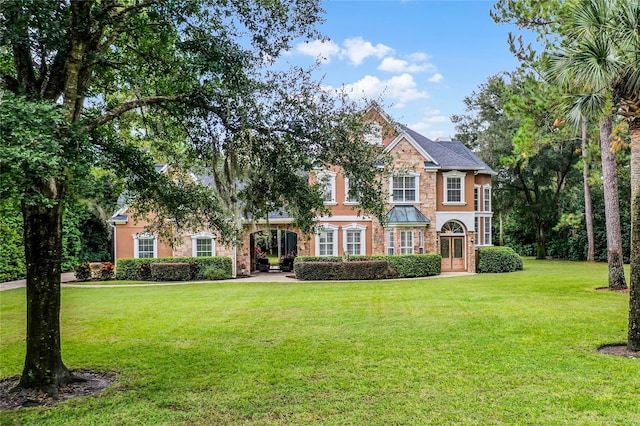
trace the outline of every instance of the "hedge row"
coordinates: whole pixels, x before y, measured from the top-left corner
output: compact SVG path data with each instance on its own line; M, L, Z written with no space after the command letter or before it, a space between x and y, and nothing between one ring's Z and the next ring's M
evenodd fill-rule
M185 262L172 262L170 263L151 263L150 266L151 279L155 281L188 281L190 278L190 264Z
M124 259L118 259L116 269L116 279L121 280L152 280L152 270L151 265L158 263L185 263L189 266L188 280L228 279L232 277L232 258L220 256L206 257L201 257L160 258Z
M482 273L493 273L512 272L523 269L523 263L521 258L511 247L497 246L490 247L481 247L479 250L479 258L477 268L477 272Z
M383 279L387 278L388 274L389 265L387 261L377 260L369 260L365 261L350 261L342 262L308 261L300 262L295 264L295 274L297 279L304 280L366 280Z
M354 263L376 261L384 261L388 265L386 274L383 278L401 278L420 277L436 275L440 275L442 262L440 254L419 254L415 255L386 255L364 256L349 256L348 261L344 262L341 257L333 256L298 256L295 261L294 268L297 278L299 266L304 263L311 262L315 263ZM339 279L337 278L322 278L320 273L310 273L315 278L300 278L298 279Z

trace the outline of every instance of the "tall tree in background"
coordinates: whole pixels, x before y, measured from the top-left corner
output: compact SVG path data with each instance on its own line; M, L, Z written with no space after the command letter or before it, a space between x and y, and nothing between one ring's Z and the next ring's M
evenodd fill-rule
M632 195L631 270L631 282L629 318L628 348L633 351L640 351L640 222L638 216L640 212L640 69L638 65L640 57L640 0L584 0L571 5L566 19L568 30L560 53L556 54L550 62L550 72L561 81L571 81L581 87L588 88L588 92L576 94L582 104L593 110L599 108L605 111L604 117L617 113L628 119L631 140L631 191Z
M129 200L141 214L154 212L158 229L168 235L177 229L207 227L220 232L227 241L236 235L225 201L245 200L246 213L260 218L275 207L284 205L304 231L312 227L314 217L324 209L319 186L308 186L304 174L317 162L344 166L360 196L362 209L383 218L384 204L380 186L370 185L377 173L378 148L364 142L365 129L356 107L326 91L304 71L274 72L267 69L294 38L316 39L321 10L318 0L277 0L273 1L151 0L134 2L115 0L4 0L0 12L0 133L3 145L0 154L0 196L20 203L23 217L27 280L27 352L19 387L38 387L55 394L56 386L75 380L63 362L60 347L60 276L62 215L66 193L95 165L115 171L128 182ZM216 190L189 180L185 164L202 163L217 172ZM170 177L155 172L153 153L160 153L174 165L174 174ZM244 179L242 190L238 190L237 179Z

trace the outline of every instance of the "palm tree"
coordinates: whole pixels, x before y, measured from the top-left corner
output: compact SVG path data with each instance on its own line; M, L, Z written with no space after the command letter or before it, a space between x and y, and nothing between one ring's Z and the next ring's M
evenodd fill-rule
M587 88L587 93L578 95L580 106L584 109L605 111L603 115L619 114L627 119L631 136L631 176L632 208L630 305L629 314L628 349L632 351L640 351L640 167L640 66L640 0L583 0L568 5L565 39L562 51L552 56L548 72L556 81Z

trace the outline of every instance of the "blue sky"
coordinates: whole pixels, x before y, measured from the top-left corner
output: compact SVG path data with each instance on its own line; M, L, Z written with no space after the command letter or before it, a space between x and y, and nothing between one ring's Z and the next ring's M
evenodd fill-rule
M323 4L326 22L318 28L331 41L325 42L296 43L287 56L289 62L302 65L311 65L317 57L323 58L319 74L324 76L324 83L332 88L346 86L355 97L380 98L387 112L397 120L431 139L454 136L455 128L449 119L451 115L464 113L463 100L490 76L502 71L509 71L517 68L517 62L508 49L507 36L513 27L494 23L489 15L493 1L420 1L326 0Z

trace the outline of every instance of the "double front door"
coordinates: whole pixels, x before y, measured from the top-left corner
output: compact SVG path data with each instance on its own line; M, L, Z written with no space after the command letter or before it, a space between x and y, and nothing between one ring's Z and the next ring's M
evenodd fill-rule
M459 271L465 271L465 237L461 236L440 236L440 245L442 260L442 272Z

